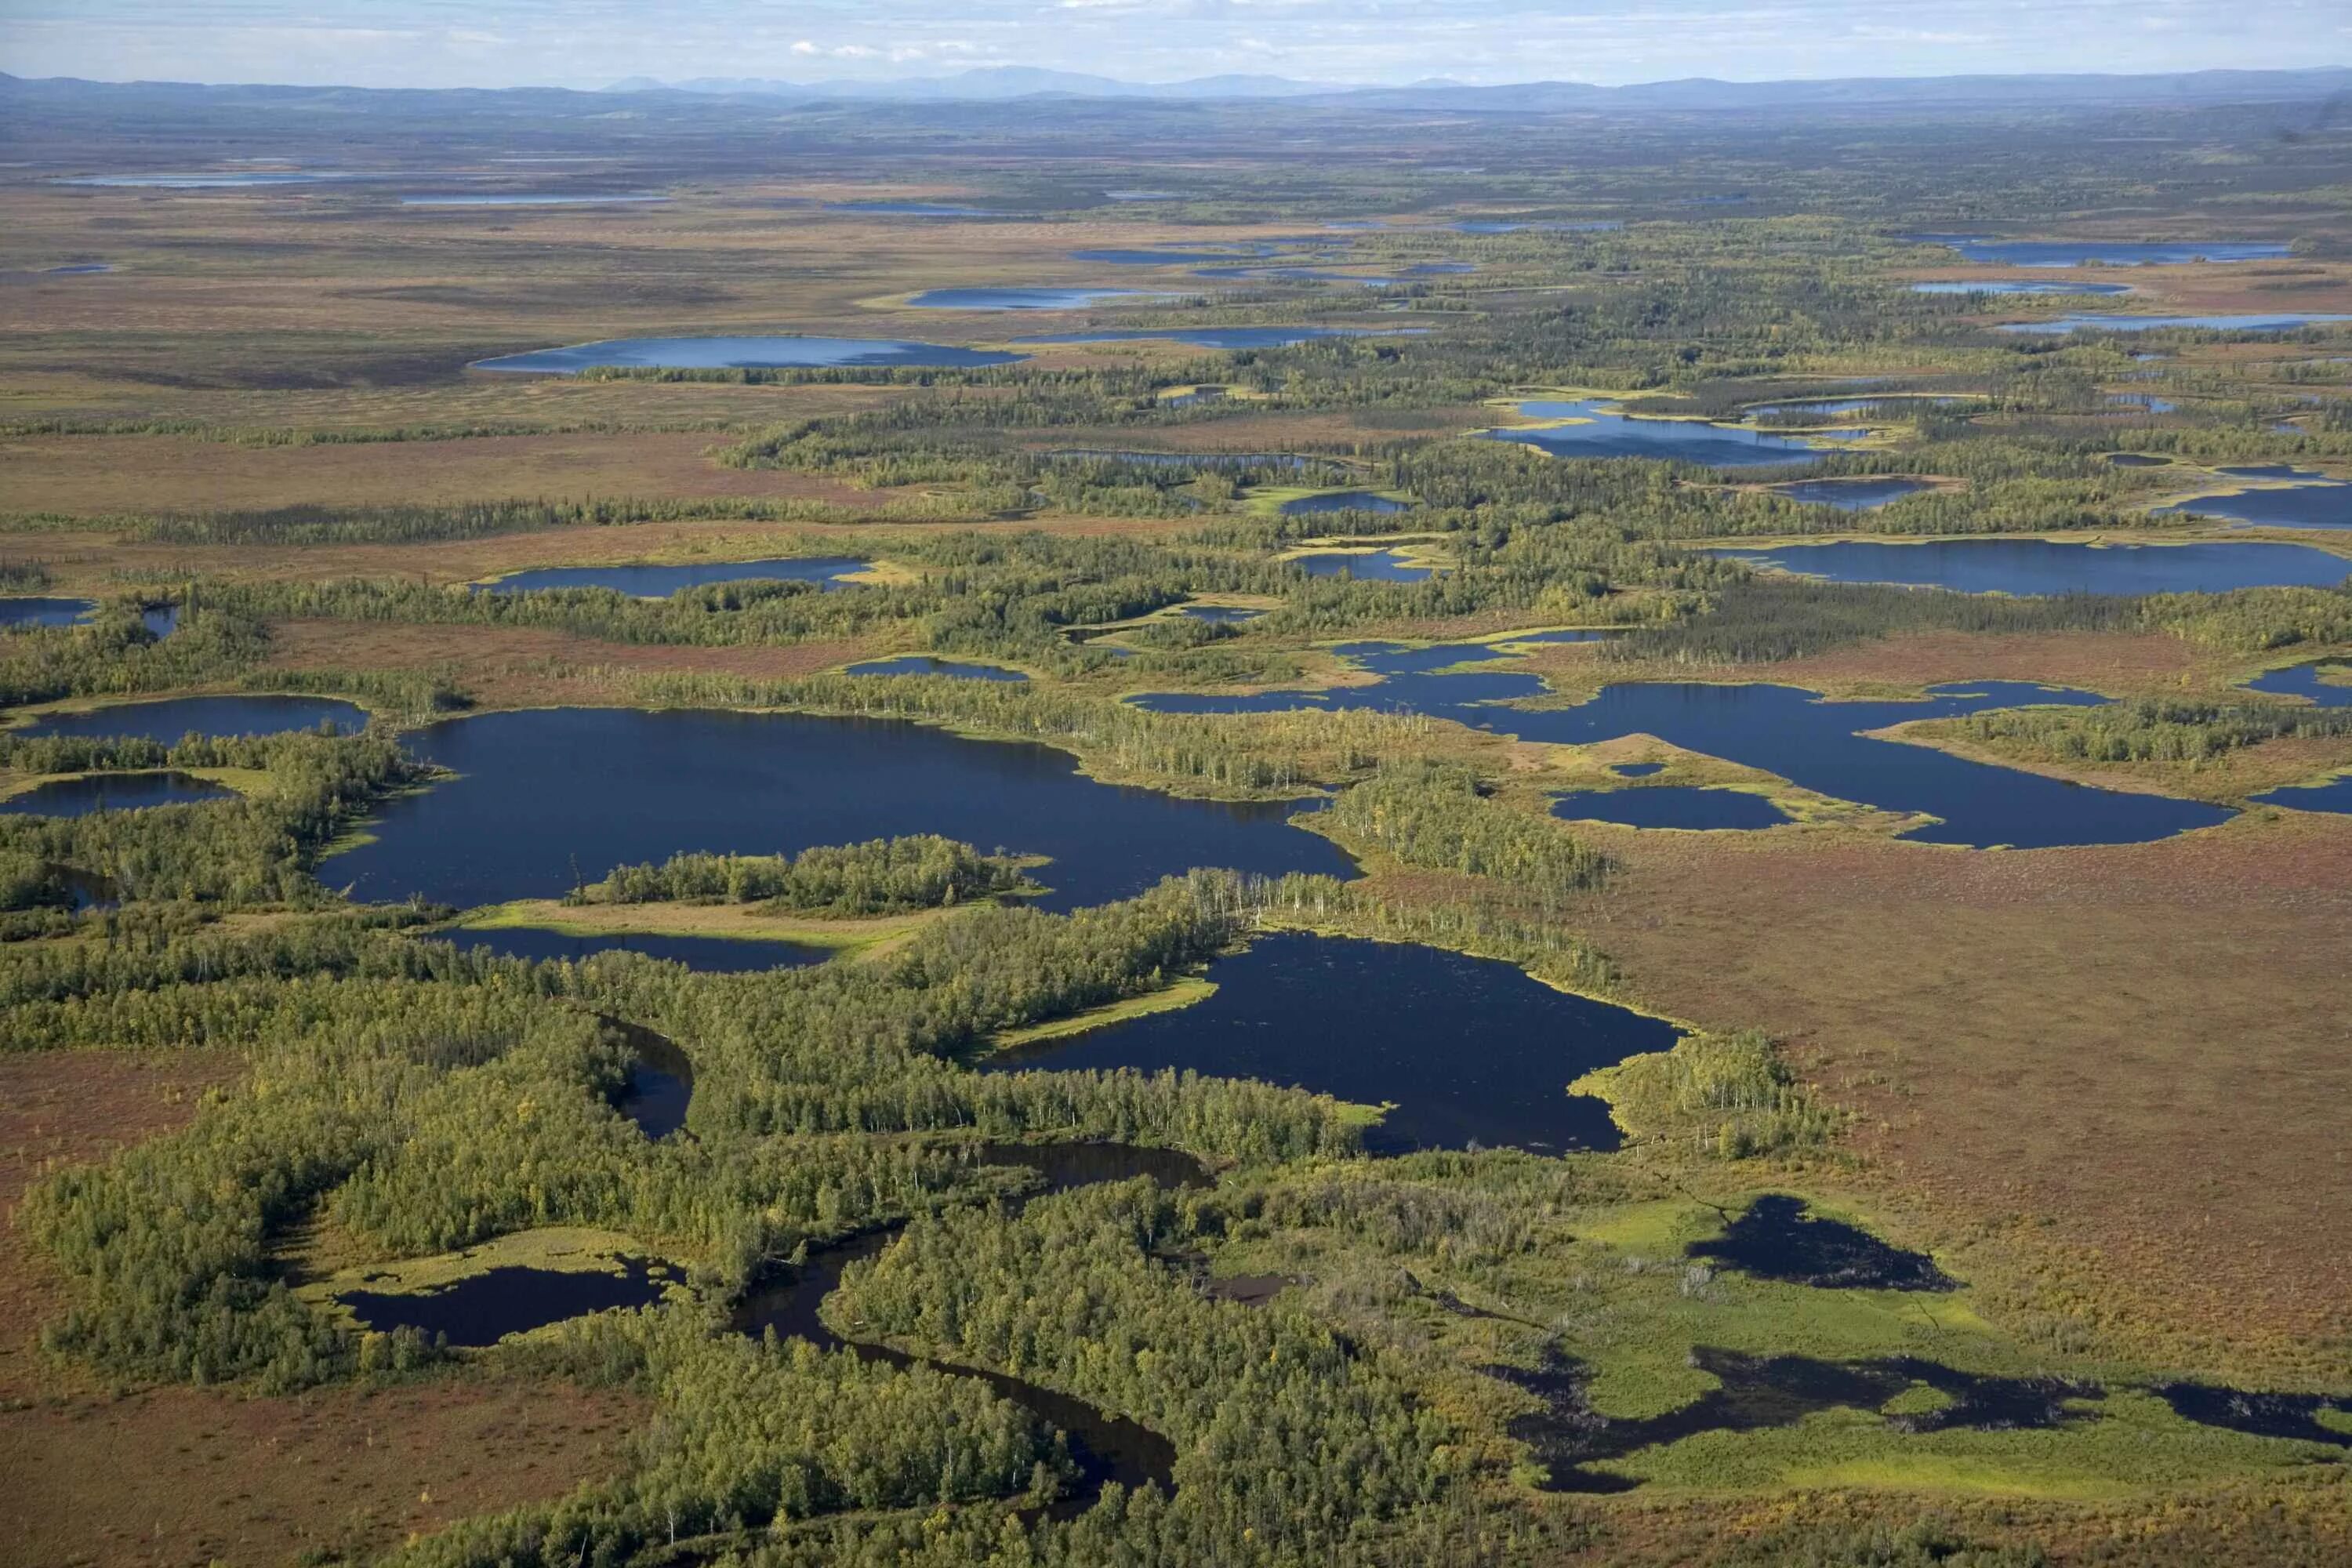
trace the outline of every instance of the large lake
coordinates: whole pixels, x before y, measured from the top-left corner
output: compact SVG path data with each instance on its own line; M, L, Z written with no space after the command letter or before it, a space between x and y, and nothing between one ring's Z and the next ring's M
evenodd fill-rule
M1350 860L1328 841L1287 824L1296 805L1210 803L1098 784L1081 775L1068 754L1033 744L981 742L904 721L699 710L559 709L488 714L432 725L407 737L411 749L461 775L384 805L368 842L322 862L320 879L372 901L421 896L463 907L560 894L623 863L658 861L682 850L769 854L923 832L1054 858L1034 876L1052 889L1044 907L1066 909L1125 898L1194 866L1353 875Z
M2090 240L2003 240L1974 236L1930 234L1904 237L1909 243L1943 246L1957 251L1969 262L2028 268L2041 267L2179 265L2200 262L2234 262L2287 258L2292 252L2284 243L2203 241L2146 243Z
M1638 418L1611 411L1600 400L1537 400L1518 404L1517 412L1527 418L1576 422L1537 428L1496 428L1480 433L1487 438L1529 445L1563 458L1628 458L1680 461L1718 467L1744 467L1803 463L1816 460L1824 451L1816 442L1853 440L1867 433L1860 430L1813 431L1803 437L1775 435L1751 428L1686 419Z
M1926 813L1940 818L1906 835L1917 842L2021 848L2144 842L2228 819L2227 808L2158 795L2098 790L1862 733L1900 723L2034 704L2095 705L2105 700L2090 693L1996 681L1937 688L1921 701L1831 702L1801 689L1776 685L1640 682L1605 686L1591 701L1571 707L1528 710L1491 705L1549 695L1541 679L1507 658L1438 674L1491 651L1475 644L1419 647L1371 643L1341 646L1339 653L1382 679L1378 683L1317 693L1276 692L1241 697L1160 694L1134 700L1153 710L1199 713L1287 710L1307 708L1419 711L1539 742L1580 744L1639 734L1773 773L1823 795L1900 813Z
M470 369L499 372L567 374L597 368L682 369L744 369L834 367L972 367L1016 363L1025 357L1016 353L903 341L789 336L611 339L475 361Z
M1602 1101L1564 1092L1572 1079L1634 1054L1668 1049L1678 1036L1671 1025L1617 1006L1554 991L1509 964L1423 946L1278 932L1211 966L1215 994L1189 1006L1132 1019L992 1059L990 1068L1184 1069L1301 1086L1354 1101L1397 1106L1366 1139L1373 1152L1398 1152L1415 1148L1511 1145L1554 1152L1572 1148L1614 1149L1620 1138Z
M1844 542L1711 550L1748 563L1841 583L1887 583L1969 593L2049 595L2074 593L2133 596L2159 593L2221 592L2256 586L2333 586L2352 574L2352 560L2306 545L2247 542L2135 545L2074 543L2038 539L1974 538L1918 542Z
M636 597L661 598L687 588L728 582L775 580L813 582L827 591L851 585L843 579L866 570L872 563L857 557L791 557L737 562L700 562L680 564L635 563L613 565L540 568L515 573L481 585L481 591L502 594L567 588L606 588Z

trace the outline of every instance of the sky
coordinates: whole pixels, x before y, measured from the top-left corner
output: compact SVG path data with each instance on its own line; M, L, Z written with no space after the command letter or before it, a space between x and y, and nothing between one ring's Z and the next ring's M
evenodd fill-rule
M1611 84L1697 76L1738 79L2073 71L2150 72L2218 68L2275 68L2352 63L2352 5L2341 0L0 0L0 68L19 76L415 87L602 86L623 78L756 77L796 80L939 76L978 67L1030 65L1154 82L1230 71L1348 83L1396 83L1440 76L1480 84L1550 79Z

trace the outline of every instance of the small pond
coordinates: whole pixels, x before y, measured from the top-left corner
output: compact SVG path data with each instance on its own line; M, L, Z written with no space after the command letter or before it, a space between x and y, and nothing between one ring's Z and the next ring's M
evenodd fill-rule
M734 369L817 367L968 367L1014 363L1026 356L1012 353L903 341L794 336L609 339L476 361L470 368L493 372L570 374L594 368Z
M96 610L98 605L92 600L36 595L0 596L0 626L52 626L72 625Z
M1800 437L1692 419L1638 418L1609 410L1600 400L1536 400L1518 404L1517 412L1527 418L1575 422L1536 428L1495 428L1481 433L1486 438L1526 444L1564 458L1628 458L1679 461L1718 467L1747 467L1815 461L1822 450L1814 442L1852 440L1867 434L1861 430L1815 431Z
M2133 292L2132 286L2114 283L2042 280L1983 279L1921 282L1911 285L1912 292L1934 295L2056 296L2060 295L2118 296Z
M1185 617L1213 624L1238 624L1263 617L1266 611L1242 606L1196 604L1181 606L1178 613Z
M1353 576L1357 579L1410 583L1423 581L1434 574L1434 566L1416 563L1394 549L1371 552L1337 552L1308 553L1293 557L1287 562L1315 577Z
M348 1291L338 1298L366 1327L380 1331L413 1327L429 1340L445 1338L451 1346L483 1347L506 1337L590 1313L656 1305L663 1300L666 1283L642 1258L619 1259L615 1270L563 1270L522 1267L492 1268L437 1289L398 1293Z
M644 1026L608 1019L627 1039L635 1054L628 1075L614 1101L614 1109L635 1123L648 1140L666 1138L684 1127L692 1099L694 1074L691 1060L671 1039Z
M46 276L84 276L108 273L113 270L112 265L106 263L75 263L48 268L42 270Z
M2171 459L2167 457L2136 453L2116 453L2109 455L2107 461L2113 466L2126 468L2147 468L2169 466Z
M2289 1393L2252 1392L2193 1383L2175 1383L2154 1390L2179 1416L2197 1423L2252 1435L2352 1448L2352 1419L2330 1426L2317 1418L2324 1413L2352 1418L2352 1396Z
M287 696L214 696L123 703L80 711L48 714L13 732L26 736L131 736L173 744L190 732L209 736L273 733L331 726L348 733L365 729L369 718L363 708L338 700Z
M1354 510L1383 514L1400 513L1410 510L1412 503L1367 490L1350 490L1303 497L1281 502L1276 510L1281 515L1291 516Z
M1771 492L1800 503L1825 505L1845 511L1871 510L1899 499L1935 488L1926 480L1905 478L1848 479L1796 481L1770 488Z
M2171 316L2103 314L2069 314L2041 321L2006 323L1996 329L2005 332L2049 335L2061 335L2079 331L2103 331L2126 332L2176 329L2207 330L2220 331L2282 331L2352 320L2352 316L2323 313L2295 314L2244 313Z
M1024 683L1029 678L1022 671L999 666L943 659L929 656L914 655L887 659L868 661L849 666L845 672L854 676L939 676L1008 683Z
M2194 498L2158 509L2158 515L2195 515L2228 519L2251 526L2326 529L2352 529L2352 481L2331 479L2315 470L2302 470L2284 465L2261 469L2223 469L2230 477L2294 481L2271 488L2249 489L2233 493Z
M1645 828L1699 830L1755 830L1784 824L1791 819L1765 796L1733 789L1661 785L1630 789L1575 793L1556 796L1551 814L1567 821L1590 820Z
M89 774L47 782L22 794L0 801L0 813L71 817L103 811L124 811L235 798L236 792L184 773L173 772Z
M2229 819L2228 808L2158 795L2094 789L1864 733L1914 720L1937 719L2025 705L2089 706L2106 700L2093 694L2011 682L1984 682L1934 688L1922 701L1830 702L1807 690L1779 685L1636 682L1604 686L1591 701L1529 710L1499 705L1548 695L1540 678L1477 643L1413 648L1392 643L1341 644L1337 652L1382 679L1322 692L1276 691L1247 696L1164 694L1134 698L1139 706L1171 712L1282 711L1307 708L1417 711L1542 742L1580 745L1637 734L1758 769L1832 798L1938 818L1905 835L1918 842L2018 848L2144 842Z
M2200 241L2145 243L2091 240L2008 240L1961 235L1925 234L1901 237L1912 244L1948 246L1973 263L2030 268L2046 267L2179 265L2199 262L2234 262L2287 258L2292 252L2285 243Z
M2251 798L2257 804L2285 807L2298 810L2338 814L2352 814L2352 774L2336 778L2323 784L2284 787Z
M1853 1225L1809 1214L1804 1201L1780 1194L1759 1196L1717 1237L1687 1246L1687 1257L1738 1269L1754 1277L1821 1289L1864 1289L1948 1292L1958 1285L1926 1255L1894 1246Z
M1245 258L1262 258L1277 253L1272 246L1238 244L1194 248L1091 248L1069 252L1069 258L1079 262L1118 265L1177 265L1228 263Z
M1171 298L1167 294L1116 288L1010 287L1006 288L975 287L930 289L913 295L906 302L912 308L979 310L1048 310L1081 309L1109 300L1141 300Z
M480 928L455 927L430 932L432 940L450 942L463 950L537 962L580 962L604 952L630 952L708 973L744 973L816 964L830 957L832 950L774 940L716 936L616 932L579 935L546 927L501 926ZM330 871L341 862L329 862Z
M354 883L361 899L396 901L415 894L462 907L564 894L579 878L686 851L773 854L924 832L1054 859L1034 875L1055 890L1038 903L1060 910L1128 897L1194 867L1353 875L1352 863L1332 844L1287 824L1298 803L1214 803L1103 784L1080 775L1071 756L1039 745L972 740L908 721L688 710L555 709L485 714L431 725L405 737L410 749L461 775L385 803L368 830L374 837L323 862L319 874L331 887Z
M2321 680L2323 670L2341 676L2348 672L2345 665L2305 664L2271 671L2247 683L2249 690L2278 695L2302 696L2320 707L2352 707L2352 684Z
M682 564L637 563L598 566L551 567L520 571L478 586L478 590L500 595L553 589L604 588L637 597L662 599L683 590L719 583L770 580L812 582L827 591L856 585L844 580L868 568L872 563L859 558L813 556L733 562L698 562Z
M1375 1153L1420 1148L1513 1145L1542 1151L1616 1148L1621 1138L1602 1101L1565 1092L1570 1079L1633 1054L1667 1049L1678 1037L1672 1025L1614 1005L1554 991L1510 964L1419 945L1276 932L1211 965L1214 994L1184 1008L1139 1016L988 1059L988 1070L1169 1068L1298 1085L1357 1102L1397 1105L1365 1139Z
M1615 220L1559 221L1535 220L1465 219L1445 226L1456 232L1475 235L1501 235L1522 232L1606 232L1621 230L1624 224Z
M1973 538L1917 542L1844 542L1711 550L1748 563L1838 583L1886 583L1960 592L2037 595L2087 594L2130 596L2182 592L2213 593L2271 585L2331 586L2352 575L2352 560L2305 545L2247 542L2136 545L2076 543L2039 539Z
M900 216L928 217L980 217L1005 216L992 211L962 205L918 201L873 200L824 204L824 211L873 216Z

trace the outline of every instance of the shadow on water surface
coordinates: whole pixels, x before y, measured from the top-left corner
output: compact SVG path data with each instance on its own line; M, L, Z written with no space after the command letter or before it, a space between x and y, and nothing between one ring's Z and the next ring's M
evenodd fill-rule
M1838 1408L1878 1412L1893 1399L1924 1386L1943 1396L1945 1404L1931 1411L1885 1415L1890 1430L1917 1435L1957 1429L1990 1431L2056 1428L2094 1417L2071 1403L2105 1397L2100 1385L2053 1377L2009 1377L1970 1373L1911 1356L1836 1363L1801 1356L1758 1356L1701 1345L1691 1352L1691 1363L1717 1379L1721 1386L1676 1409L1645 1418L1611 1419L1592 1409L1586 1393L1590 1373L1581 1363L1549 1346L1537 1370L1491 1365L1485 1371L1538 1397L1545 1408L1512 1418L1506 1429L1550 1468L1546 1490L1572 1493L1621 1493L1642 1484L1638 1479L1591 1467L1709 1431L1739 1433L1794 1426L1810 1416Z
M1958 1282L1944 1273L1928 1256L1895 1247L1853 1226L1807 1214L1804 1201L1789 1195L1770 1194L1759 1197L1716 1238L1689 1244L1686 1255L1737 1269L1758 1278L1822 1289L1860 1289L1942 1292L1958 1289Z

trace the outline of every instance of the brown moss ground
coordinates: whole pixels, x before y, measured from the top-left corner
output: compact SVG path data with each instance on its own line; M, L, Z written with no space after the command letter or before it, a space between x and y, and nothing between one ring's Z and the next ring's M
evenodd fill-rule
M1593 940L1622 964L1634 999L1712 1027L1759 1025L1786 1040L1810 1077L1864 1117L1855 1140L1887 1197L1933 1215L1963 1263L2015 1305L2084 1315L2171 1364L2246 1374L2340 1379L2352 1311L2352 1144L2343 1137L2343 1108L2352 1092L2352 818L2271 812L2150 846L1975 853L1882 840L1584 831L1625 866L1612 891L1581 912Z
M234 1081L244 1063L230 1053L70 1051L0 1057L0 1459L9 1527L0 1531L0 1563L12 1568L178 1568L184 1563L285 1563L310 1548L371 1552L465 1516L556 1496L587 1479L614 1472L643 1411L629 1396L502 1379L457 1378L375 1393L342 1387L298 1397L248 1398L232 1392L175 1387L115 1394L40 1354L36 1332L65 1306L64 1287L12 1223L27 1184L47 1171L93 1161L187 1123L204 1090Z
M568 500L619 497L795 499L857 509L879 508L892 497L821 476L724 467L707 454L723 434L685 433L584 433L290 447L244 446L177 436L82 436L21 437L0 445L0 489L10 510L78 516L261 509L297 505L349 506L460 503L496 498Z
M539 628L293 619L273 626L270 668L286 669L400 671L456 669L467 690L485 706L513 707L626 700L628 681L642 675L698 672L774 680L812 674L872 654L872 647L855 641L824 641L792 645L713 647L610 643Z

